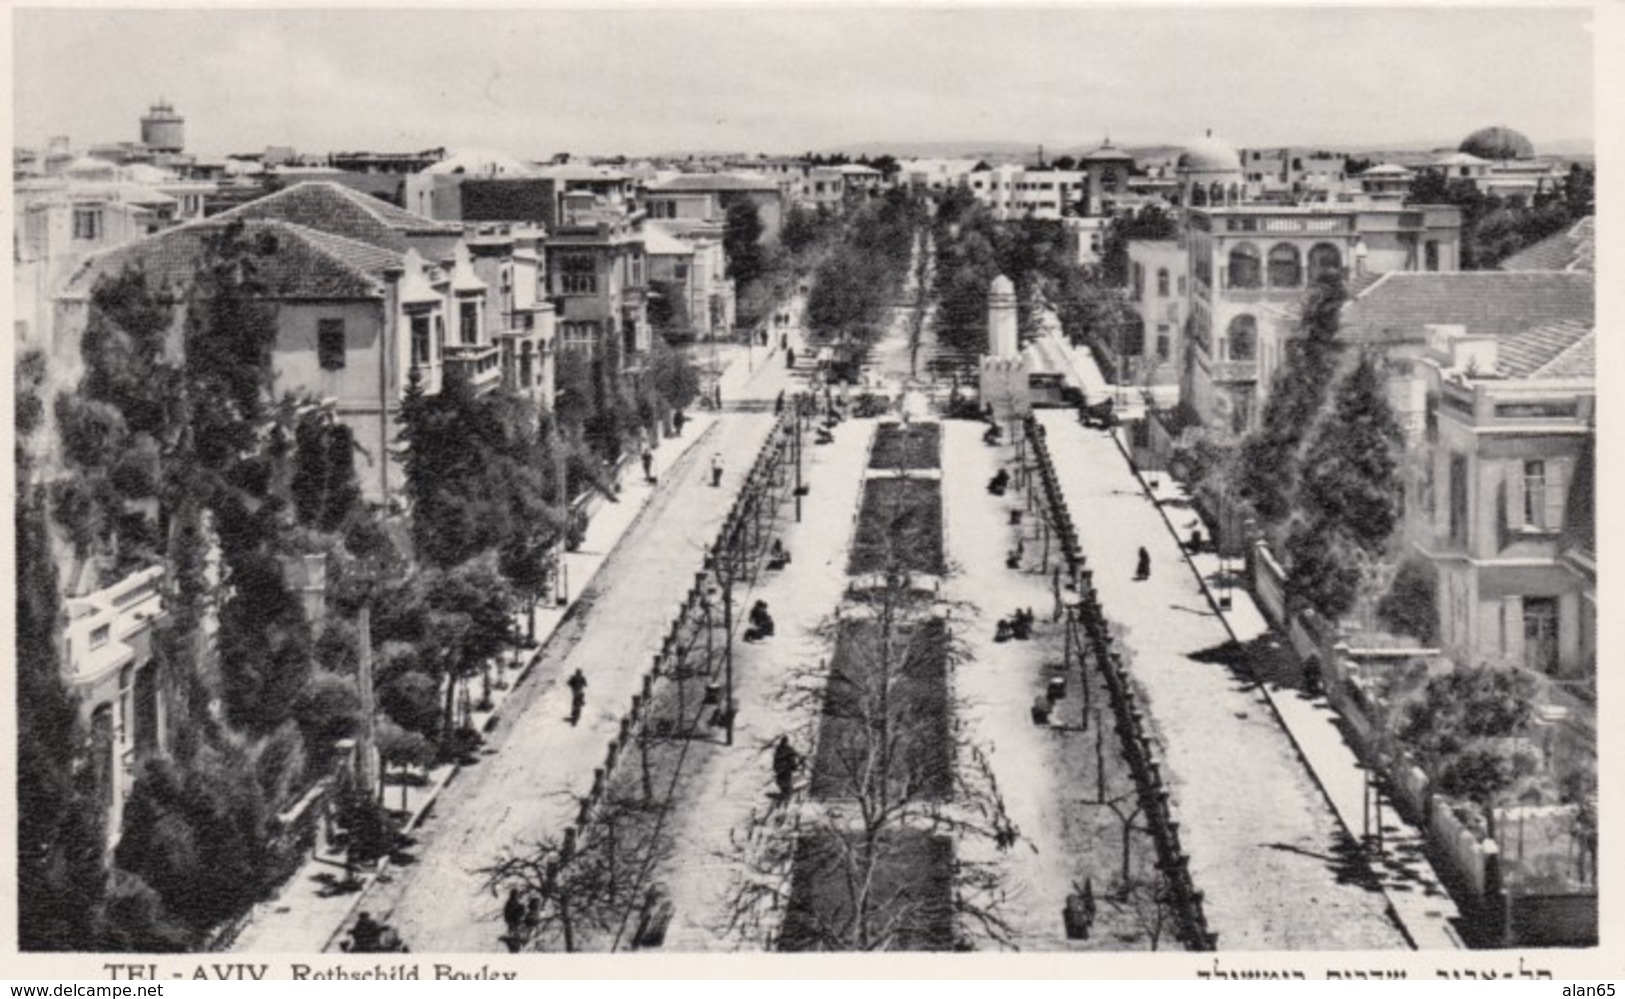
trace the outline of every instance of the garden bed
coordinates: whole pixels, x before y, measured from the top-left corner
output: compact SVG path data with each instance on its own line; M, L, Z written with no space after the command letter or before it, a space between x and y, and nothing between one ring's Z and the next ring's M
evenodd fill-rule
M869 468L883 470L938 469L941 464L941 429L938 423L903 424L882 422L878 427L870 457Z
M953 791L952 750L948 727L948 632L942 620L930 618L897 625L890 656L881 654L881 628L872 618L844 621L837 638L827 685L810 790L816 799L852 799L864 791L864 781L885 780L892 785L892 797L946 800ZM879 787L869 786L866 797L878 795Z
M777 945L781 951L854 950L862 948L896 951L941 951L954 949L954 918L952 897L953 843L949 838L909 829L894 829L879 836L868 886L870 936L866 941L855 924L852 883L864 884L861 834L841 834L827 827L801 836L794 854L790 900Z
M934 479L880 478L866 481L848 569L849 574L859 575L893 569L937 575L944 573L942 506L940 482Z

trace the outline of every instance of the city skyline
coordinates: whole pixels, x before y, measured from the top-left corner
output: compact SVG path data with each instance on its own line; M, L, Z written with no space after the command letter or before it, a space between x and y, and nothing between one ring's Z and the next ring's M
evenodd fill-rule
M979 7L918 10L506 10L192 11L57 9L18 10L13 19L15 142L24 146L67 134L75 145L137 139L137 118L162 97L186 117L188 147L211 157L285 144L301 151L493 147L525 156L717 150L786 153L896 142L1042 143L1056 149L1092 144L1108 134L1119 144L1184 142L1209 130L1238 146L1448 143L1485 124L1508 124L1542 144L1594 138L1590 11L1580 8L1228 8L1085 6L1007 10ZM433 60L466 72L423 72Z

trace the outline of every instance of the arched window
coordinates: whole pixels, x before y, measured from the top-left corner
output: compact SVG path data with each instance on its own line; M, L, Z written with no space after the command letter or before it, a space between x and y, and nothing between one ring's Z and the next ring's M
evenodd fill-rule
M1308 268L1311 280L1318 279L1322 274L1340 272L1342 268L1341 253L1336 246L1326 243L1315 244L1308 254Z
M1302 272L1299 253L1296 247L1287 243L1280 243L1270 249L1268 259L1268 279L1270 287L1296 287L1302 284Z
M1191 192L1191 205L1195 207L1201 207L1206 206L1207 202L1206 193L1204 187L1198 183L1192 185Z
M1170 296L1170 278L1169 271L1165 268L1160 268L1157 274L1157 296L1165 298Z
M1257 328L1255 318L1247 313L1235 317L1229 324L1227 332L1229 359L1239 361L1250 361L1256 359L1257 345Z
M1211 186L1209 194L1210 202L1214 205L1220 205L1224 204L1225 198L1224 187L1221 183L1215 182Z
M1238 185L1232 184L1228 190L1228 204L1241 204L1241 190Z
M1229 256L1229 287L1245 289L1260 288L1262 281L1261 257L1257 249L1249 243L1242 243L1233 248Z

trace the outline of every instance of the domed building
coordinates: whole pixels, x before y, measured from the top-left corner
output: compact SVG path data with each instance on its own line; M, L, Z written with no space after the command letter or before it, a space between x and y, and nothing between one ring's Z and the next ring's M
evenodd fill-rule
M1239 154L1233 147L1213 137L1210 131L1202 138L1188 144L1176 163L1180 204L1197 207L1240 203L1244 196L1244 176Z
M1505 126L1492 126L1477 130L1464 139L1458 148L1462 152L1490 161L1523 160L1532 159L1535 154L1532 142L1522 133Z
M1122 149L1113 145L1108 136L1100 147L1079 158L1078 169L1085 172L1084 214L1091 216L1109 214L1110 203L1128 193L1128 180L1134 165L1134 157Z

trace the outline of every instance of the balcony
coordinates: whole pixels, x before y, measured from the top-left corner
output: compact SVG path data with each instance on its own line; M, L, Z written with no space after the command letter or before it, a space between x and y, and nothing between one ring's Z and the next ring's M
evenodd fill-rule
M446 349L445 366L448 375L461 376L475 391L486 391L498 385L501 379L500 350L496 344L476 345L448 345Z
M72 686L86 686L97 683L136 657L132 643L164 613L161 589L163 568L152 567L127 577L112 586L82 598L70 598L67 608L66 653L63 669L64 679Z

